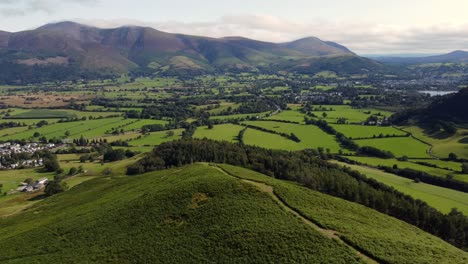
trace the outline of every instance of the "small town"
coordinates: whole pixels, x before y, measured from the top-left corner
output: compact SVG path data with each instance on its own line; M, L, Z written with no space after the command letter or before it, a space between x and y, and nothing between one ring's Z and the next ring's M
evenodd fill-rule
M35 158L33 154L39 151L47 149L49 150L57 147L57 145L50 143L48 144L30 143L23 145L15 143L8 142L0 144L0 169L4 170L21 168L32 167L39 167L43 165L43 160L41 157ZM16 159L11 157L16 156Z

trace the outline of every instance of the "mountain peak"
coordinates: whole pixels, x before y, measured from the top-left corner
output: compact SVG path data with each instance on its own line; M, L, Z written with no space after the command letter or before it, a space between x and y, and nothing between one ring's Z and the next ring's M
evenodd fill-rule
M318 56L338 54L354 54L348 49L340 45L333 42L326 42L316 37L311 36L303 38L290 42L279 44L285 47L307 54L311 56Z

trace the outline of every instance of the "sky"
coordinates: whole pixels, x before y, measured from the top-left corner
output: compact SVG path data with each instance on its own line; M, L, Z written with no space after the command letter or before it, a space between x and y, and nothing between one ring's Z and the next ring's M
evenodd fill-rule
M220 0L0 0L0 30L14 32L32 29L47 23L63 21L73 21L100 27L116 27L124 25L150 26L162 31L215 37L232 36L242 36L254 39L275 42L285 42L304 37L313 36L342 44L359 54L433 54L444 53L456 50L468 50L468 0L232 0L228 1Z

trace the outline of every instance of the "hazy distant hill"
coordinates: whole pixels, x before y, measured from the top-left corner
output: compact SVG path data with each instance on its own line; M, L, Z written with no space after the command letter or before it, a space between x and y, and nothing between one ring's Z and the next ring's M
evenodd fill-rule
M441 55L430 56L424 57L379 57L374 59L384 63L399 64L407 64L405 65L414 64L440 63L468 63L468 52L459 50L453 52Z
M392 117L396 123L404 123L409 120L413 120L428 124L444 123L451 122L458 124L468 124L468 115L466 114L468 111L468 88L465 88L454 94L451 94L438 98L427 107L408 111L404 111L396 114Z
M102 29L79 24L72 22L62 22L53 24L48 24L37 29L15 33L0 32L0 63L32 66L36 65L68 67L78 71L99 71L115 73L122 73L136 68L151 69L155 71L169 72L173 71L206 72L237 70L258 70L267 69L312 71L319 71L325 69L330 65L346 73L349 68L359 72L366 70L376 70L382 67L379 63L359 57L345 47L332 42L326 42L314 37L306 38L286 43L273 43L260 41L239 37L213 38L166 33L147 27L128 26L111 29ZM348 64L342 67L335 64Z

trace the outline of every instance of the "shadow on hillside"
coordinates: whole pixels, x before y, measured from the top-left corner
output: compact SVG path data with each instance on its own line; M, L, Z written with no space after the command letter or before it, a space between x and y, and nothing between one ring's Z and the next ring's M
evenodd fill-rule
M43 194L39 195L38 195L28 199L28 201L39 201L44 199L47 198L47 195Z
M428 136L434 139L442 140L445 139L452 137L454 134L449 133L443 130L437 130L433 128L425 127L423 127L423 132Z

